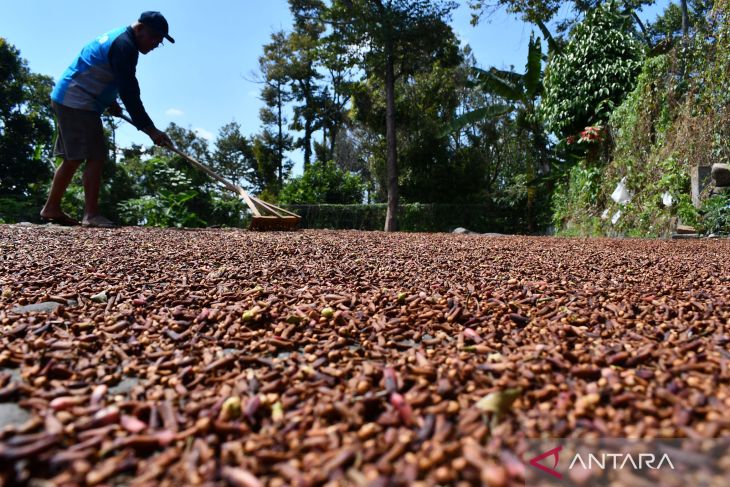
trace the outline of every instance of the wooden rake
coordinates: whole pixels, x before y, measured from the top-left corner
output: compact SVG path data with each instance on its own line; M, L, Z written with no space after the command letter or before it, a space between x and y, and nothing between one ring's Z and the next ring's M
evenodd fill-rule
M252 214L252 218L249 229L259 231L270 231L279 230L284 231L297 229L300 223L301 217L294 213L271 204L249 194L241 187L229 181L206 165L200 162L173 146L168 147L168 149L187 160L191 165L207 174L220 183L227 189L235 193L242 198L249 208ZM120 117L132 124L131 119L123 113Z

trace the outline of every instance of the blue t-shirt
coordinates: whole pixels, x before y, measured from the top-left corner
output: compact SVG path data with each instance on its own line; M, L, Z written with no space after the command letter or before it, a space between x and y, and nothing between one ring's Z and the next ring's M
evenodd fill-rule
M132 28L128 26L116 29L101 36L85 46L79 55L64 73L52 91L51 97L54 102L72 108L95 111L102 113L119 95L127 111L138 129L144 129L154 124L146 112L140 98L140 90L136 75L136 69L139 53Z

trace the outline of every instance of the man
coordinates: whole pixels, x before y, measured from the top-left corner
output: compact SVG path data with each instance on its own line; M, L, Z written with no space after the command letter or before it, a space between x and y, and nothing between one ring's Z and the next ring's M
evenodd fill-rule
M83 178L85 198L85 210L81 225L95 227L114 227L113 223L99 213L98 202L103 164L107 158L106 140L100 115L107 109L113 115L121 115L122 110L115 98L119 95L135 126L146 133L157 146L172 146L172 142L165 133L157 129L145 110L140 98L140 91L135 72L139 53L146 54L160 45L164 38L174 44L174 39L168 35L168 22L159 12L149 11L141 14L137 22L105 34L84 47L78 57L64 73L51 94L52 105L57 121L58 134L53 155L63 157L63 162L56 170L47 202L39 215L46 221L66 225L76 225L80 223L64 213L61 208L61 200L75 172L82 163L86 162Z

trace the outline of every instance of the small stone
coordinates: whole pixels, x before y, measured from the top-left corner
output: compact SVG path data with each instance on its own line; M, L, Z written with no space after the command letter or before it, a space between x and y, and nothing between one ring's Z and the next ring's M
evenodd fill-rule
M24 306L19 306L12 309L12 312L20 314L21 313L31 313L35 312L46 313L50 313L56 310L62 304L55 302L42 302Z
M19 426L23 424L31 418L31 414L22 408L12 403L0 403L0 430L2 430L8 426Z
M712 165L711 175L717 187L726 187L730 186L730 164L722 163L716 163Z
M101 291L101 292L95 295L91 296L91 300L97 303L105 303L108 301L108 297L106 293L106 291Z

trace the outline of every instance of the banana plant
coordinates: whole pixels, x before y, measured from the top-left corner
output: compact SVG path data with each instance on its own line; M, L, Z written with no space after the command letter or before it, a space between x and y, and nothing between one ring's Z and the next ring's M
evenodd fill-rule
M471 68L476 80L476 85L484 91L498 96L504 99L507 103L497 103L471 111L455 119L449 126L445 134L452 133L478 121L499 116L519 110L530 126L534 124L536 116L535 111L537 100L542 92L542 71L541 66L542 60L541 39L531 34L528 49L528 58L524 75L513 71L500 70L493 67L488 70Z
M528 47L528 57L524 73L497 69L493 67L486 71L472 67L476 85L485 91L501 98L507 102L494 104L467 113L454 120L444 133L448 135L478 121L515 112L516 124L531 137L536 164L527 164L525 176L527 177L527 219L530 230L534 230L534 208L537 195L537 187L551 168L547 147L548 142L537 113L537 104L542 91L542 50L540 37L531 36Z

